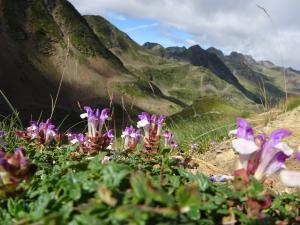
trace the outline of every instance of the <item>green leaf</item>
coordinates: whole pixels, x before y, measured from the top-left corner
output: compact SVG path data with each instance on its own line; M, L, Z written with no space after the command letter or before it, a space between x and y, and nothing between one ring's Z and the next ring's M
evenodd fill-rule
M50 201L54 199L54 193L53 192L49 193L46 193L40 196L39 197L37 201L33 206L32 209L33 210L32 215L35 220L36 220L40 219L43 215L47 214L50 209L49 210L48 206L50 202Z
M199 221L201 217L199 209L195 207L192 207L188 212L187 214L189 218L192 218L190 219L197 221L198 219Z
M164 157L168 155L171 151L171 149L169 148L164 148L160 150L160 154L164 156Z
M110 190L103 186L100 186L98 189L97 195L103 202L112 207L116 206L117 202L117 198L116 200L112 195L112 192Z
M189 211L191 208L199 208L202 203L201 194L199 190L199 187L197 183L193 183L191 184L187 184L184 186L182 186L177 190L176 195L176 199L178 203L178 204L181 208L181 210L185 211L188 207Z
M71 201L69 202L68 202L65 204L63 204L59 211L59 212L63 219L64 220L66 221L69 217L71 213L73 210L73 202Z
M131 224L144 225L148 224L146 223L147 219L151 216L149 214L140 210L137 206L133 205L123 205L125 206L118 207L114 215L115 219L118 221L128 221L125 223L121 223L124 224ZM115 223L118 224L122 224L120 223Z
M208 188L210 184L210 182L206 176L202 174L197 174L197 179L199 186L199 187L201 191L206 191Z
M119 184L120 186L122 180L130 173L130 169L129 167L125 165L113 163L109 163L109 164L105 166L102 172L103 176L103 183L104 183L106 187L111 189L119 187Z
M130 178L130 183L133 190L134 195L138 200L142 200L146 199L148 193L147 192L147 180L145 174L141 172L135 172L137 173L133 173Z
M93 171L98 171L102 169L102 167L101 162L104 157L106 154L107 153L101 152L92 159L90 161L88 165L88 168Z

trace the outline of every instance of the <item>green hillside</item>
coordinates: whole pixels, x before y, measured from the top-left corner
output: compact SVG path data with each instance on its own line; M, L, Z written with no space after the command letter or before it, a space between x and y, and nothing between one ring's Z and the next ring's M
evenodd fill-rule
M58 98L57 107L78 110L78 104L104 105L113 95L112 104L133 106L139 109L154 112L161 112L168 115L176 113L202 99L209 98L215 98L240 110L250 111L257 109L256 105L261 103L264 98L263 94L270 96L277 102L285 96L280 75L280 69L270 65L256 62L248 57L245 64L242 59L243 55L224 56L219 50L212 48L205 50L196 45L190 48L176 47L165 48L157 43L146 43L141 47L127 35L101 16L83 16L66 0L45 1L39 0L32 0L26 3L15 0L4 0L1 5L3 22L1 26L4 31L2 44L13 54L8 63L0 60L0 66L5 67L5 71L11 71L12 79L16 80L15 85L20 86L25 94L20 99L13 91L11 85L6 84L0 87L16 107L24 109L28 108L27 101L36 106L37 112L39 107L49 109L51 105L51 97L55 96L63 73L63 79L61 90L62 97ZM299 81L296 71L289 70L287 77L289 81L288 87L292 96L297 95L298 91L297 85ZM23 80L29 79L34 73L36 77L35 82L27 83ZM19 64L23 66L13 68L13 64ZM265 88L265 94L260 90ZM6 103L1 100L2 105ZM1 74L1 78L6 75ZM28 90L38 90L33 92Z

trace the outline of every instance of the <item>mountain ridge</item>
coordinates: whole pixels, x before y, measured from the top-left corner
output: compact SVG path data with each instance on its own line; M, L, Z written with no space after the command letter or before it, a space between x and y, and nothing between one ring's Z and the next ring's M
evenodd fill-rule
M125 87L138 82L137 78L123 65L122 61L101 42L87 22L68 1L62 0L49 1L33 0L21 2L17 0L2 0L1 5L1 18L0 37L7 52L15 52L15 57L6 58L3 51L3 59L0 63L2 69L0 73L0 79L5 80L8 72L12 72L11 79L0 84L0 88L17 109L23 109L34 110L32 105L43 110L51 107L51 99L55 98L59 85L60 79L64 77L57 103L57 108L68 108L79 111L78 104L105 105L109 103L110 94L114 96L113 102L119 105L132 104L132 97L126 97L126 91ZM170 102L163 95L161 99L140 84L135 86L136 91L144 95L139 99L148 99L152 104L152 110L156 110L154 102L160 102L176 106L176 103ZM140 100L135 102L137 108L145 107L144 110L151 110ZM1 111L10 111L5 101L1 98ZM15 91L17 86L24 94L19 96ZM30 84L23 81L34 76ZM163 111L167 114L172 111L166 107ZM23 67L13 67L19 62Z
M173 47L165 48L160 44L148 42L141 46L103 17L91 15L82 16L67 0L29 0L22 2L15 0L1 0L0 5L0 16L1 20L0 29L0 48L5 51L0 53L0 67L5 68L0 71L0 79L5 79L10 72L11 78L0 84L0 88L18 109L30 108L33 104L38 108L43 105L49 108L49 102L55 98L61 77L63 81L57 107L75 110L80 110L77 105L101 105L114 104L119 105L120 110L125 107L149 111L155 113L174 114L191 105L200 99L215 98L242 109L254 109L261 101L262 95L257 89L257 85L262 79L266 84L266 90L269 95L275 95L279 99L283 96L281 84L273 73L279 74L280 70L273 63L266 61L257 62L250 57L233 53L231 58L216 48L203 49L199 46L186 47ZM297 70L289 69L288 79L298 85ZM297 94L300 90L293 86L288 88L292 94ZM16 87L24 94L20 97L15 91ZM12 57L6 58L5 52L9 52ZM0 100L0 106L5 107L6 103ZM246 58L240 61L237 57Z

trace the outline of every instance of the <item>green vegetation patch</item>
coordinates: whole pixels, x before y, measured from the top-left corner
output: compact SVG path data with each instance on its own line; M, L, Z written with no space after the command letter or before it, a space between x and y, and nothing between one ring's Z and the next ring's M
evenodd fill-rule
M288 111L292 110L300 105L300 97L290 97L287 102L287 109Z
M173 132L183 150L188 150L191 143L198 143L200 152L207 151L212 143L221 141L228 136L228 131L232 130L235 125L235 120L237 116L244 117L249 116L249 112L240 110L227 101L216 97L203 97L196 101L190 106L184 109L180 112L174 115L168 119L168 124Z
M82 53L88 56L95 56L99 54L104 54L108 56L105 48L97 39L97 38L84 19L69 2L60 0L54 10L54 16L59 24L61 24L65 30L65 32L69 34L70 40L73 45Z
M23 27L24 24L23 24L26 18L25 10L23 9L26 9L26 3L25 1L13 0L3 0L2 3L2 7L4 17L8 26L10 32L14 39L24 39L26 38L26 34Z

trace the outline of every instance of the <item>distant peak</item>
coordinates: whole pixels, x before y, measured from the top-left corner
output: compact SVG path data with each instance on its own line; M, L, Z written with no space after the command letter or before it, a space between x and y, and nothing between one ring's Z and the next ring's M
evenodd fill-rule
M219 58L223 58L224 56L224 54L221 50L214 47L211 47L206 50L206 51L213 54L217 55Z
M143 44L142 47L146 49L161 48L163 48L163 46L157 43L153 42L147 42Z
M166 50L170 52L183 52L187 50L186 47L182 46L184 47L171 46L173 47L167 47Z
M189 50L205 50L203 49L202 49L200 45L196 44L198 45L194 45L190 47L189 46Z
M230 59L234 61L237 61L242 62L248 64L248 65L255 64L257 63L255 59L250 55L245 55L241 53L234 51L233 52L232 51L228 57Z
M270 61L266 60L260 60L262 61L258 61L258 65L259 64L268 68L276 67L275 66L275 64Z
M235 51L232 51L229 56L234 57L241 57L244 55L240 53Z

